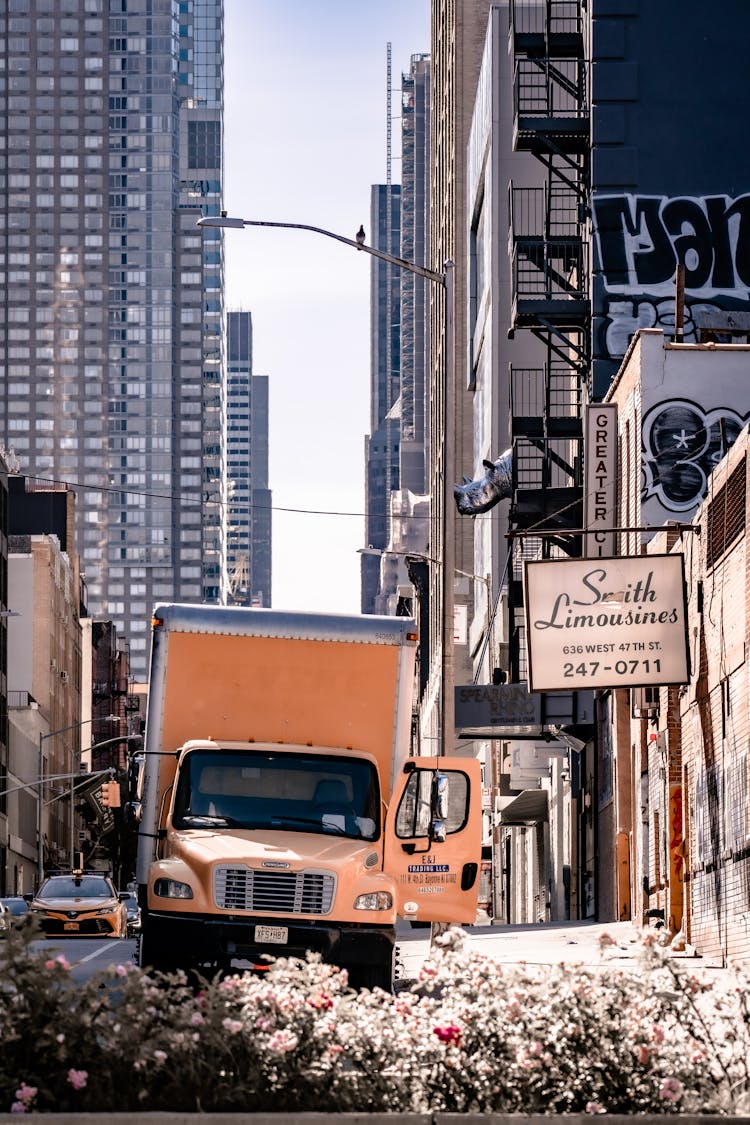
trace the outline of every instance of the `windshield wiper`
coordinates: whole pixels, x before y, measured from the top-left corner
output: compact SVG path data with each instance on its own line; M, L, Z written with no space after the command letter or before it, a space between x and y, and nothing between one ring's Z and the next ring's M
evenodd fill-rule
M190 826L205 827L244 827L242 822L230 817L215 815L184 814L179 819L181 823Z
M330 822L324 823L320 819L289 816L271 818L270 826L272 829L282 827L287 824L292 825L299 825L310 826L323 831L330 831L347 836L350 835L343 826Z

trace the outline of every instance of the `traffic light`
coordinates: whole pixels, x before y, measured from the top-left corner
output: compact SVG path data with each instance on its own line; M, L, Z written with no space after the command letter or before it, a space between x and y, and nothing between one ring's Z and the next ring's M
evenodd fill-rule
M121 805L121 794L119 781L111 780L102 784L102 806L109 808L119 808Z

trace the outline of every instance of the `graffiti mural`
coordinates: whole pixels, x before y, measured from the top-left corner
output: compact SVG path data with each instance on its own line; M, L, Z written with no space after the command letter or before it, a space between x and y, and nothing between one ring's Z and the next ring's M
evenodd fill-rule
M593 202L594 232L598 260L595 270L605 293L594 313L606 319L599 343L611 358L622 356L637 329L659 327L670 333L674 325L676 267L681 263L685 268L685 321L683 338L687 343L696 340L695 320L698 313L705 315L716 309L750 308L750 194L733 199L723 196L686 197L618 195L596 195Z
M642 502L655 497L664 509L681 514L695 509L706 494L708 476L735 440L750 416L748 412L741 415L726 406L707 410L690 400L672 399L657 404L644 414L642 426Z

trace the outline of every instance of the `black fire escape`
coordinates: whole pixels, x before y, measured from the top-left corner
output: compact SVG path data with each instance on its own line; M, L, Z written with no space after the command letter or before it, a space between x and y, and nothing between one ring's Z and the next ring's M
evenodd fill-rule
M516 532L509 591L511 619L510 656L511 680L527 680L523 590L524 560L580 555L581 536L570 533L582 527L583 464L583 405L586 400L590 366L591 313L587 213L590 185L588 88L582 0L550 0L534 5L511 0L510 12L514 65L514 150L532 153L545 168L544 185L528 188L510 184L511 332L522 329L532 332L544 345L546 356L542 369L512 368L510 382L513 449L513 494L509 516L511 532Z

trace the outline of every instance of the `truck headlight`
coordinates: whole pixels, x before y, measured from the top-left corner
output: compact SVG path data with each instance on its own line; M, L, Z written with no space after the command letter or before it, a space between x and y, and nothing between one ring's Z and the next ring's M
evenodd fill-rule
M167 878L158 878L154 884L154 894L159 897L163 897L183 899L193 899L193 893L192 888L186 883Z
M392 896L389 892L383 891L377 891L364 894L357 897L354 903L354 909L363 910L387 910L392 908L393 902Z

